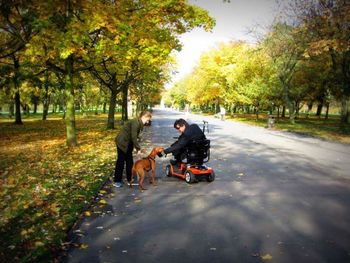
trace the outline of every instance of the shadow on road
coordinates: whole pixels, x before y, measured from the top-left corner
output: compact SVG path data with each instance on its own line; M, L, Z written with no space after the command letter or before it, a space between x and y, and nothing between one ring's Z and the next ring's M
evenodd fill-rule
M213 167L218 177L213 183L201 182L190 185L177 178L167 178L164 173L169 158L157 159L157 169L158 187L149 186L149 190L142 192L127 188L113 190L115 195L107 200L108 204L97 217L85 218L79 229L82 234L80 242L88 245L87 249L75 249L70 251L64 262L258 262L269 260L268 262L350 262L350 231L348 225L350 221L350 188L349 179L337 175L337 167L323 167L314 163L312 159L288 150L279 149L247 139L243 140L231 135L221 124L210 124L210 132L207 136L211 141L211 158L209 165ZM173 121L181 115L176 113L157 112L152 125L145 133L144 147L161 146L165 147L171 144L177 134L173 127Z

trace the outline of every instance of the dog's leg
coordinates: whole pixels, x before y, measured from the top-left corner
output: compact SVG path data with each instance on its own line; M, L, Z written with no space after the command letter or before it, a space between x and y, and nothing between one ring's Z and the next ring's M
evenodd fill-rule
M143 187L143 185L145 174L143 173L145 173L143 169L139 171L138 172L139 189L142 190L147 190L147 189Z
M156 166L155 162L152 162L151 167L151 172L150 183L155 186L157 185L155 178L156 174Z

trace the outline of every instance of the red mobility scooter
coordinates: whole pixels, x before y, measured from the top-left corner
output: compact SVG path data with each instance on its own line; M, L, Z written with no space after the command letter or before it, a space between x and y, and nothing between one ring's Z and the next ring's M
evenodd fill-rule
M174 165L169 163L166 167L166 175L169 177L175 176L183 179L189 184L197 182L201 180L205 179L209 182L215 181L215 175L214 170L210 167L206 166L204 163L208 162L210 158L210 140L206 139L202 140L194 140L189 143L186 147L184 152L185 154L185 160ZM208 122L204 121L203 130L204 134L206 127L208 130Z

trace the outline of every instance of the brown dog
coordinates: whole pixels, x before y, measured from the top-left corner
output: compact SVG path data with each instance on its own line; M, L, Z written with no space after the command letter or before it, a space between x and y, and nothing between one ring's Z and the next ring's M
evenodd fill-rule
M136 174L137 174L139 183L139 189L142 190L148 190L142 186L145 178L145 172L153 171L152 172L150 179L150 183L154 185L156 185L155 179L156 171L156 164L155 159L156 155L157 155L163 152L164 148L160 147L155 147L148 156L142 159L135 162L132 169L132 177ZM133 177L129 185L131 187L133 186L132 185Z

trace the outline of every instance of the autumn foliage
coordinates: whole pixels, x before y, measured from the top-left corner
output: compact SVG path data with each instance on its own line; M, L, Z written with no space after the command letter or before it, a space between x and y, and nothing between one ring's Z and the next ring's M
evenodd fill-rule
M284 8L269 29L254 43L239 41L233 41L229 43L222 43L216 47L202 54L197 65L190 74L178 82L165 95L167 105L183 109L189 103L193 109L215 113L219 112L219 106L225 107L227 111L234 114L239 111L244 112L254 112L258 118L259 112L263 111L279 115L281 111L288 113L292 125L298 116L300 110L307 107L308 114L317 104L317 116L325 107L327 118L331 103L338 108L339 119L342 125L350 124L350 43L349 39L350 31L349 25L350 19L350 2L342 0L318 0L312 1L296 0L286 2Z
M44 261L52 258L65 244L66 234L82 212L90 203L103 182L107 179L113 168L115 157L114 137L117 131L105 130L106 115L102 115L98 118L77 118L77 127L79 142L78 147L72 148L65 147L65 122L60 118L45 121L35 120L26 120L24 126L17 126L8 122L0 122L0 129L1 138L0 145L1 156L0 161L0 254L1 261L16 262L31 262Z

